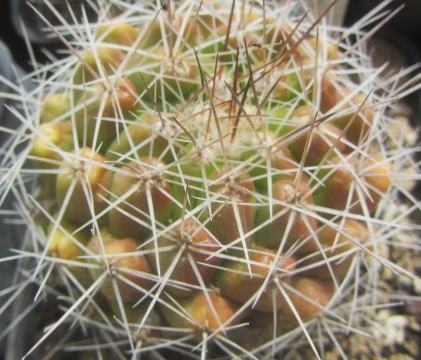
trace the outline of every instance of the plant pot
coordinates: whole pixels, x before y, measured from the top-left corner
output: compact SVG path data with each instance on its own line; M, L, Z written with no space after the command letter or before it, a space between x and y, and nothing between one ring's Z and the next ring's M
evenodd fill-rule
M4 94L10 92L9 82L15 82L16 78L11 55L7 46L0 40L0 93ZM2 242L0 249L0 260L11 255L10 249L20 246L16 241L20 236L20 231L18 227L6 223L3 216L0 225L0 238ZM15 279L16 268L17 264L15 261L8 261L6 262L0 262L0 291L2 292L12 286ZM4 295L0 297L0 324L1 333L6 329L8 324L10 324L13 318L8 310L2 307L6 306L8 296ZM8 102L3 96L0 96L0 126L6 128L13 128L10 114L7 108ZM13 200L9 197L3 200L0 212L11 210ZM4 353L5 345L5 337L0 335L0 354ZM0 134L0 146L2 147L7 139L7 135L3 130ZM5 154L0 153L0 159L2 163L5 159Z

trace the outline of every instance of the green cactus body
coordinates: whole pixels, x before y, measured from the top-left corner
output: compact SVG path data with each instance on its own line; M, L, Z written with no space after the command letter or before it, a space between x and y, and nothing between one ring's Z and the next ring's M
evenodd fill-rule
M56 182L55 199L58 205L64 212L64 217L68 220L75 223L84 224L106 207L106 203L101 195L105 189L109 187L110 175L107 170L103 165L105 158L101 155L95 154L92 148L82 148L75 152L71 153L69 159L63 160L58 171Z
M209 286L220 262L220 257L212 257L213 253L221 248L214 236L198 221L190 218L182 221L173 229L168 234L160 236L157 240L157 250L155 250L155 244L151 242L145 246L151 250L148 257L152 266L162 274L169 272L167 291L175 296L184 297L189 296L202 286ZM155 258L155 251L158 251L158 259Z
M116 302L119 297L125 302L137 302L140 289L148 289L154 283L148 277L150 270L149 264L144 256L136 252L137 248L136 242L131 238L117 238L104 230L98 237L93 237L88 244L88 249L99 258L94 260L99 262L99 268L92 269L91 272L93 278L99 277L103 272L105 267L109 267L109 275L101 285L101 292L112 302Z
M132 162L126 165L121 169L127 173L117 172L113 175L110 186L111 196L116 203L121 202L109 211L108 216L108 220L111 231L118 236L127 236L142 237L149 233L152 228L165 225L171 215L172 207L172 203L170 195L171 189L159 172L164 163L160 162L157 158L149 157L139 158L139 162ZM154 212L154 216L149 215Z
M59 324L81 325L86 346L80 347L100 358L109 352L116 358L165 357L176 353L200 359L232 358L257 359L294 357L295 347L310 347L316 358L322 358L326 342L340 347L335 334L365 327L366 309L375 309L381 263L399 271L381 253L417 205L400 213L397 204L410 190L398 182L407 173L418 173L417 164L410 159L415 150L393 133L390 100L399 96L394 87L372 73L367 56L342 37L346 32L304 12L299 2L191 0L168 2L162 7L151 3L98 0L99 22L69 27L74 48L66 63L67 68L38 89L41 101L23 123L24 131L17 134L16 145L31 139L28 148L2 161L2 169L13 176L12 190L33 205L50 220L48 230L32 242L34 247L26 251L39 261L33 279L41 277L50 260L59 276L38 281L46 286L62 285L66 292L63 301L69 301ZM30 196L24 181L29 173L34 176L39 191ZM52 73L49 67L39 69L34 76ZM34 222L29 212L23 212L28 224ZM371 302L359 296L363 287ZM351 301L351 311L347 311L342 302Z

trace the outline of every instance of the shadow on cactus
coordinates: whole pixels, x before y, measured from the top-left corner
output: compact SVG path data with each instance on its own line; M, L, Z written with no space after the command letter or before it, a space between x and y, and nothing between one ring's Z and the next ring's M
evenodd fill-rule
M28 351L27 357L61 327L80 327L84 340L68 345L67 351L86 352L99 357L112 353L115 358L139 358L144 353L163 358L170 353L190 358L285 358L299 346L310 348L316 358L323 358L329 346L345 356L335 336L351 331L370 333L368 315L383 304L379 277L384 268L411 277L410 273L389 261L386 251L401 231L412 234L415 227L406 220L420 208L410 194L412 182L419 179L419 166L412 158L417 150L409 140L409 124L395 125L393 100L418 89L419 74L403 85L394 86L403 75L417 72L417 67L383 79L380 69L372 68L362 45L365 38L359 27L348 29L330 27L323 16L317 18L296 3L199 1L168 2L166 6L98 0L98 22L63 25L63 40L70 51L69 57L39 68L32 74L38 85L31 94L20 91L24 111L18 115L21 126L12 136L11 146L3 149L1 189L15 194L20 201L16 211L27 224L31 243L17 254L36 260L28 275L39 285L39 294L61 288L57 319ZM26 185L31 178L36 180L36 192ZM27 148L15 151L22 142ZM347 36L359 38L353 44Z

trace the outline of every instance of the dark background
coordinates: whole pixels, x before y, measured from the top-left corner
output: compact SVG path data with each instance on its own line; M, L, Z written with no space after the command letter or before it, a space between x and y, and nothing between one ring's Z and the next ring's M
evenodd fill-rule
M376 36L382 37L398 44L403 52L409 57L408 61L412 63L420 60L421 44L421 0L394 0L389 8L394 9L403 4L405 5L404 9L381 30ZM0 38L7 44L13 55L15 62L25 69L30 70L28 59L28 52L25 44L23 40L15 31L11 23L9 2L18 0L2 0L2 10L0 13ZM383 0L350 0L345 20L345 25L349 25L364 15ZM41 62L46 59L41 50L42 46L33 45L34 50L37 57ZM60 47L59 44L49 44L48 48L51 52ZM72 2L76 4L82 0ZM60 1L56 0L55 3L60 3ZM33 18L37 17L34 13ZM338 0L339 2L344 0Z
M26 70L30 70L28 59L29 54L28 53L24 40L15 32L11 22L9 0L2 0L2 10L0 13L0 37L4 43L8 46L16 63ZM42 58L40 49L36 48L37 57Z

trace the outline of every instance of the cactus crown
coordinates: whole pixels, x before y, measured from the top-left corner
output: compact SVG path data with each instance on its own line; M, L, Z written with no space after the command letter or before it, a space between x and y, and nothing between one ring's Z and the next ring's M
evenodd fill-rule
M37 259L31 272L42 291L58 281L66 293L62 301L67 310L47 331L31 352L57 328L77 323L90 334L87 348L100 353L106 340L115 356L136 358L145 353L157 355L168 350L196 358L232 357L259 358L292 354L299 340L321 358L329 341L340 348L335 336L350 329L364 330L366 310L378 306L379 277L384 268L405 271L392 264L384 253L416 206L400 207L402 194L411 202L406 181L409 172L419 171L411 156L415 150L407 136L408 124L395 122L393 99L415 89L412 81L396 87L405 71L385 80L371 65L362 45L365 36L358 30L334 28L293 1L280 4L268 1L198 1L168 2L166 6L115 1L98 2L98 21L65 26L63 33L72 54L34 72L38 85L27 98L21 90L25 113L19 116L22 124L4 152L3 169L14 178L9 188L2 177L2 188L12 191L19 200L19 214L29 223L30 249L23 255ZM36 194L25 181L36 174ZM358 37L357 42L348 41L348 34ZM14 151L24 142L24 151Z

